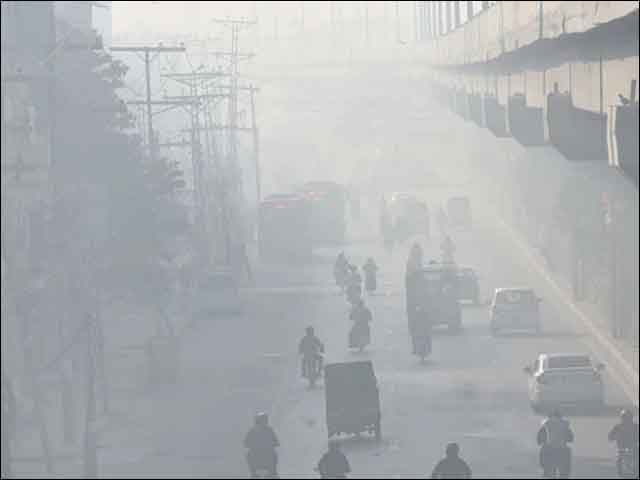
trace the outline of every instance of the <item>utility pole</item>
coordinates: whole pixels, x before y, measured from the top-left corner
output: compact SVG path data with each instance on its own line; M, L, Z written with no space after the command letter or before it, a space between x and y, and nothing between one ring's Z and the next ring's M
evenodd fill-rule
M395 26L396 42L400 42L400 14L399 10L400 6L400 2L398 1L394 1L395 11Z
M417 0L412 2L413 10L413 18L414 42L416 42L416 44L419 39L418 16L418 4Z
M142 52L144 54L145 70L146 96L146 113L148 142L150 158L152 162L155 160L155 137L153 127L153 119L151 92L151 75L150 73L151 53L186 52L185 46L171 47L167 47L159 45L154 47L148 46L132 46L128 47L122 46L112 46L109 50L116 52L134 52L138 53Z
M85 426L83 448L83 470L84 478L98 478L97 441L96 414L96 361L95 340L93 320L89 316L86 320L86 346L87 402L85 408Z
M255 24L255 21L244 19L214 19L211 21L225 25L231 29L231 48L229 53L230 59L229 71L230 79L230 83L228 103L228 120L229 128L227 132L227 148L230 171L234 173L238 171L238 140L237 136L238 126L238 86L240 53L239 52L239 34L241 30ZM220 194L223 200L223 226L226 250L225 255L225 260L227 265L231 265L233 261L231 251L231 233L232 223L235 219L229 210L229 201L228 194L230 193L228 185L222 185ZM234 189L232 192L238 193Z
M368 46L369 43L369 10L368 8L369 6L367 1L364 1L364 16L365 36L365 41Z
M256 192L257 204L259 205L261 201L261 176L259 156L259 135L256 118L255 107L255 101L254 96L256 89L251 87L250 91L251 111L253 137L254 157L255 174L256 182Z

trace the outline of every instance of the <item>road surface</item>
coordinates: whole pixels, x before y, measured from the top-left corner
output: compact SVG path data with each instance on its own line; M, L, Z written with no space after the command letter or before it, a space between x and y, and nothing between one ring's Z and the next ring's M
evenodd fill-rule
M323 385L310 391L298 374L297 343L307 325L313 325L327 347L327 362L372 359L381 389L383 441L379 444L369 437L343 439L343 448L351 462L355 477L403 478L428 476L448 441L457 441L476 477L528 478L539 475L535 434L542 418L531 411L527 396L527 380L521 368L541 352L591 352L589 337L575 326L570 311L556 297L519 251L507 233L495 226L493 217L476 209L473 232L454 235L459 262L477 268L484 298L497 286L530 285L542 296L543 335L515 334L494 338L489 333L487 306L464 307L462 334L436 333L432 358L424 366L410 353L404 309L403 274L409 243L400 246L390 255L383 252L370 224L355 226L354 243L346 248L347 256L359 266L371 255L379 263L379 293L366 300L373 313L372 344L364 354L350 353L346 348L348 305L332 283L332 265L337 249L320 250L312 266L280 268L276 266L260 268L256 287L245 292L249 309L240 317L203 319L192 326L183 339L183 375L177 388L153 392L153 401L139 404L139 431L101 452L102 470L108 476L205 477L247 476L241 440L257 410L269 411L281 442L280 468L283 478L314 477L313 468L326 446L326 435ZM613 447L606 442L606 432L615 421L617 408L629 402L619 386L607 372L607 410L601 415L571 417L576 437L574 449L574 476L582 478L614 478ZM439 237L428 242L419 237L429 258L439 255Z

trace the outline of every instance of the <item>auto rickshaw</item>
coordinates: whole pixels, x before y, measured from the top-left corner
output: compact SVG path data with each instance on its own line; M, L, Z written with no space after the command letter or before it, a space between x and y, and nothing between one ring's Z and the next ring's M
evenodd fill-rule
M381 416L378 384L371 361L355 361L357 362L334 363L325 366L326 421L329 439L334 435L347 434L358 434L364 432L374 434L377 440L381 440Z

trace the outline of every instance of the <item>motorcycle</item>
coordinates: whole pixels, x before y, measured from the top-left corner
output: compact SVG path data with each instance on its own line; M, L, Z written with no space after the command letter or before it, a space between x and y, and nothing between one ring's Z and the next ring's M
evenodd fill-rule
M324 478L343 479L347 479L347 478L346 474L336 475L329 477L323 475L318 467L314 467L313 471L316 473L320 474L320 478Z
M619 478L638 478L638 457L636 452L629 448L619 449L617 456L617 462L619 473Z
M413 313L411 316L409 328L414 354L420 357L422 363L425 362L426 357L430 355L432 351L432 340L431 327L424 316L424 312L421 306L415 306L413 309Z
M247 459L251 469L252 474L252 478L279 478L276 472L277 456L274 451L260 451L250 450L247 454Z
M303 356L302 363L302 368L303 378L306 378L309 382L309 387L312 388L314 387L317 380L321 375L322 356L320 352L315 355L307 355Z
M420 358L422 363L425 363L426 357L430 355L432 350L432 341L430 335L422 334L424 335L418 335L415 340L415 347L416 353Z
M350 348L357 348L361 353L370 342L370 328L368 322L360 320L354 323L350 331L349 336L349 344Z
M570 447L566 446L562 448L552 448L547 445L542 445L540 452L540 464L543 468L545 478L566 478L571 469L572 457L572 452Z

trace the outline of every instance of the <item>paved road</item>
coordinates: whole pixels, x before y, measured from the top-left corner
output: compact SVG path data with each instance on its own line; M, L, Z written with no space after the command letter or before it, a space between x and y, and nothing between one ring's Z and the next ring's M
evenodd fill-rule
M345 438L343 445L352 463L355 477L407 477L428 475L447 441L458 441L476 477L530 477L538 474L535 432L541 420L529 407L522 367L542 351L590 351L588 336L574 328L566 308L559 304L515 248L510 238L492 225L491 217L477 214L474 232L455 236L459 262L477 267L485 294L497 286L530 284L545 298L542 306L544 331L540 337L524 334L493 338L489 333L486 306L464 308L464 331L459 335L437 333L432 358L423 366L409 352L403 301L402 278L408 243L389 255L383 253L368 229L361 229L357 242L347 249L347 255L359 265L371 254L380 263L380 293L367 300L374 314L372 347L362 355L346 352L347 303L332 285L331 265L336 249L320 251L313 266L301 268L263 268L256 288L246 292L250 308L243 317L206 319L195 324L184 338L183 375L178 389L156 392L138 407L139 435L131 434L117 447L105 448L102 458L105 475L171 477L246 476L241 440L256 410L268 410L281 439L281 469L284 477L313 477L312 469L326 443L323 387L310 391L298 376L297 342L305 326L312 323L327 346L327 361L372 359L381 385L384 439L379 445L371 438ZM575 455L575 476L583 478L614 477L613 450L603 437L614 420L614 409L628 401L616 383L607 374L607 410L603 415L571 417L576 434ZM438 253L438 242L424 243L429 256Z
M489 336L487 308L466 307L462 335L437 334L430 363L422 366L409 352L402 288L403 269L409 245L403 245L390 256L382 252L370 224L357 225L347 254L360 265L372 254L381 266L381 293L368 300L374 315L372 347L362 356L346 353L347 304L332 284L331 271L336 249L319 252L312 267L262 267L259 271L257 288L248 292L248 310L242 317L212 319L196 323L184 337L183 375L177 389L158 391L120 405L130 413L125 435L115 436L100 453L104 476L203 477L246 477L241 440L256 410L268 410L281 439L281 471L285 477L312 476L312 470L326 444L323 386L310 392L298 375L297 343L306 325L313 324L328 347L327 361L372 358L380 382L384 439L379 445L367 438L345 439L344 447L352 462L355 476L405 477L427 475L448 441L457 440L476 477L528 478L539 474L534 434L541 420L529 407L522 367L542 351L589 351L600 357L601 351L580 326L573 311L522 254L509 235L495 224L492 216L475 210L476 224L472 234L455 236L459 261L477 268L486 296L494 287L529 284L545 299L542 305L544 332L541 336L513 335L496 338ZM438 108L424 100L421 78L398 89L398 83L352 81L350 93L357 90L359 103L355 106L346 93L327 107L327 94L309 97L319 125L285 122L288 134L285 139L277 122L266 129L265 158L284 158L281 175L296 178L303 157L323 171L364 174L368 182L398 186L421 184L429 174L424 160L473 158L475 145L461 141L456 130ZM606 372L608 411L599 417L572 417L575 433L575 477L614 477L613 449L605 440L605 433L614 421L613 411L627 400L610 371ZM362 104L369 106L371 122L362 122ZM427 112L429 118L408 118L407 105L410 112ZM299 139L300 156L291 152L291 139ZM426 249L437 254L437 239ZM327 148L309 149L316 141ZM353 125L362 127L354 138ZM397 159L404 158L407 164L398 166ZM266 165L273 175L278 168ZM439 199L426 198L431 206ZM284 92L300 87L288 85Z

